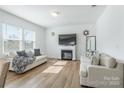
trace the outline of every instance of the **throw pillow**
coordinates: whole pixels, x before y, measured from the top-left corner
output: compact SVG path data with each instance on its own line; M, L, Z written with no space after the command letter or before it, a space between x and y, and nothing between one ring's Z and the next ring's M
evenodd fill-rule
M117 64L116 59L112 58L108 59L106 61L106 67L111 68L117 67L116 66Z
M92 59L92 63L90 64L95 65L99 65L99 54L94 54L96 55L93 55Z
M40 53L40 49L34 49L34 56L40 56L41 54Z
M28 57L27 56L27 55L25 51L24 50L22 51L17 51L17 55L20 56Z
M26 52L28 57L34 58L32 57L34 57L34 53L31 51L27 51L29 52Z
M17 51L17 55L19 56L23 56L22 55L21 51Z
M103 66L105 66L109 68L114 68L117 64L116 59L108 55L101 55L100 60L100 64Z
M106 66L105 60L107 57L111 57L110 56L104 53L101 53L100 56L100 65L105 66Z
M27 52L26 54L25 50L22 51L22 56L27 57Z

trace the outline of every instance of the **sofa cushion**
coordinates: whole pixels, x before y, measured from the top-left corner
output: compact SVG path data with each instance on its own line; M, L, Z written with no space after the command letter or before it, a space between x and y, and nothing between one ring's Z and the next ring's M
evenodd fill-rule
M117 64L116 59L110 56L105 54L101 54L100 59L100 65L105 66L109 68L114 68L116 65Z
M34 49L34 56L40 56L41 55L40 50L41 49Z
M46 58L46 56L36 56L35 62L36 61L40 61L42 59Z
M99 59L99 54L97 52L96 54L92 56L92 63L90 64L95 65L99 65L100 60Z

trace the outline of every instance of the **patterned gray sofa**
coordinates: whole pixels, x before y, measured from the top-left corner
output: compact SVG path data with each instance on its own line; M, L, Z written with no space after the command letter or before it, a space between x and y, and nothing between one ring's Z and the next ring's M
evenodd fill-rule
M44 63L47 62L47 58L46 55L42 55L40 56L36 56L36 59L33 61L34 62L26 66L26 69L22 72L25 72L31 69ZM13 67L12 66L12 58L11 61L10 65L9 70L14 71Z
M7 58L9 60L10 64L9 70L14 71L17 73L23 73L31 69L44 63L47 62L47 58L46 55L42 55L44 54L40 55L42 54L36 55L31 51L26 51L28 52L22 51L18 51L20 52L10 52ZM22 54L23 52L23 56Z

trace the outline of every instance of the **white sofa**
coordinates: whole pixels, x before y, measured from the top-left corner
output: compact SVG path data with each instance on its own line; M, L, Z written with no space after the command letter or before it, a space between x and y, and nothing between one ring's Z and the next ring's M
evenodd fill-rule
M104 88L104 87L108 88L112 87L113 88L122 88L123 86L123 81L124 83L123 76L123 64L124 60L123 62L119 60L116 60L117 63L116 66L117 67L111 68L105 66L99 65L101 64L97 65L93 65L91 61L92 61L92 60L86 57L82 56L80 62L81 62L80 65L80 85L84 86L95 87L99 87Z
M35 61L31 64L28 65L24 71L25 72L31 69L44 63L47 62L47 58L46 55L42 55L40 56L36 56L36 57ZM11 60L10 63L11 61L10 65L9 70L14 71L12 67L12 58L9 60Z

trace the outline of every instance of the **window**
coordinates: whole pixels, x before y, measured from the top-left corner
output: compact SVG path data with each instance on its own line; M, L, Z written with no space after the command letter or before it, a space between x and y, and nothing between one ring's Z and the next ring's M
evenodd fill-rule
M35 48L35 32L28 30L25 29L24 31L23 28L17 27L12 25L6 24L2 24L2 29L3 37L2 42L3 40L2 46L3 44L3 53L10 53L8 52L18 51L23 49L24 50L31 50Z
M4 48L3 46L4 50L3 48L4 53L6 53L19 50L21 49L21 45L22 35L22 29L11 25L5 24L3 24L3 42Z
M30 50L35 48L35 32L27 30L24 30L24 46L25 50Z

